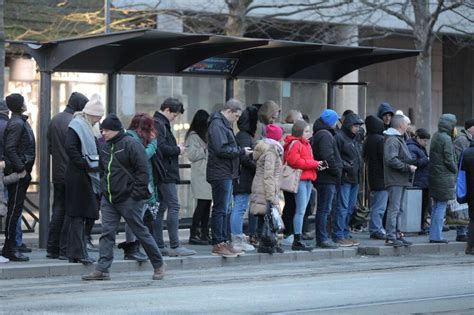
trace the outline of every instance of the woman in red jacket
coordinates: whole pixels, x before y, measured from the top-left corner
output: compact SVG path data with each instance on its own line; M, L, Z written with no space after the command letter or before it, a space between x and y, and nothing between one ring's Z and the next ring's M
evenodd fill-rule
M319 165L318 161L314 160L311 146L308 139L311 137L311 131L309 125L303 120L299 120L293 125L291 134L285 138L284 153L284 161L293 168L302 170L298 191L295 195L296 208L293 220L294 230L294 240L292 246L292 250L303 250L309 251L313 248L308 246L301 242L301 238L304 214L311 195L312 181L316 180L317 175L316 171Z

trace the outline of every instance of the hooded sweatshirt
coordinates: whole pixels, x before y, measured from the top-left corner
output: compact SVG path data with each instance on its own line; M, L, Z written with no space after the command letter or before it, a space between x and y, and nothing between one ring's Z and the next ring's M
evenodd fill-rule
M381 103L378 109L377 116L379 118L383 120L383 116L388 113L391 113L392 115L393 116L395 112L389 103L383 102L385 103ZM390 125L384 125L386 130L387 129L390 128Z
M363 156L367 164L369 187L371 191L380 191L385 190L384 177L384 134L383 136L384 128L384 124L382 120L377 117L371 115L366 118L365 122L367 130L367 136L364 143Z

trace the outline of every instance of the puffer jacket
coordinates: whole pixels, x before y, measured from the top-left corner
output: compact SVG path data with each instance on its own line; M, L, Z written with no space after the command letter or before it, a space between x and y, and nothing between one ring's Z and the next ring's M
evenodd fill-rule
M414 165L417 166L417 169L414 176L413 186L418 187L424 189L428 188L429 164L429 158L426 149L418 143L415 139L412 138L407 141L408 150L409 148L413 161L414 159Z
M102 184L102 191L106 199L112 204L120 203L130 198L138 201L140 200L147 201L150 197L150 193L148 189L148 180L147 159L143 145L140 144L130 136L121 131L117 136L107 142L102 148L100 152L101 162L101 168L104 173Z
M320 162L314 160L312 150L308 140L301 137L299 138L292 136L288 136L285 140L284 151L284 161L291 167L295 169L299 169L303 170L301 175L300 180L306 180L315 181L317 177L316 170ZM293 141L295 142L291 147L291 144Z
M73 114L78 111L82 111L82 110L89 99L80 93L73 92L70 97L67 106L64 111L57 114L53 117L48 127L47 135L49 152L52 157L52 179L53 183L64 184L65 180L65 174L68 158L65 147L65 143L64 140L68 131L68 127L73 118Z
M364 123L356 113L352 113L346 116L340 131L335 136L336 143L339 150L342 161L343 168L342 172L341 183L358 184L360 181L362 165L361 155L359 143L357 141L356 135L351 132L350 129L353 125Z
M242 148L249 147L253 149L254 145L253 140L257 127L258 114L257 116L258 108L251 106L245 109L242 114L237 123L239 130L236 136L237 145ZM256 163L251 155L244 155L240 157L240 175L234 184L233 191L234 194L251 193L251 187L256 169Z
M267 207L267 202L269 202L275 207L279 208L279 190L280 192L279 181L281 172L282 164L283 147L277 142L271 139L263 139L258 142L253 153L254 158L257 162L256 173L252 183L250 201L250 211L256 215L265 215Z
M384 177L385 187L396 186L403 186L407 187L412 186L411 179L412 175L409 167L413 162L410 152L405 142L404 137L399 131L393 128L390 128L384 132L385 137L384 142Z
M157 131L158 135L157 134L158 149L161 153L163 158L163 164L165 168L165 178L162 182L169 183L178 183L180 179L179 170L179 156L181 151L177 144L176 140L172 132L170 123L168 119L158 111L154 115L154 119L155 127Z
M329 167L323 171L319 171L315 185L322 184L339 184L340 182L342 171L342 162L335 138L336 133L334 129L323 122L321 119L317 119L313 126L313 135L311 139L311 145L314 158L319 161L327 161Z
M369 187L371 191L380 191L385 190L384 175L384 137L383 133L384 129L384 124L382 120L377 117L371 115L366 118L365 122L367 130L367 136L364 143L363 156L367 164L368 178Z
M434 134L431 142L430 151L429 182L429 188L430 194L435 200L442 201L446 201L455 199L455 186L457 173L458 169L455 157L452 136L456 123L456 117L452 114L442 114L439 120L438 127L438 131Z
M237 145L232 127L230 123L221 112L216 112L211 115L209 122L208 135L208 160L206 174L206 178L208 182L216 180L236 180L239 176L239 160L240 156L245 155L245 150Z
M4 151L6 167L5 168L5 174L8 175L14 172L21 173L24 169L29 173L31 172L36 156L36 143L34 134L25 116L20 114L12 114L11 118L7 124L4 135L5 151Z

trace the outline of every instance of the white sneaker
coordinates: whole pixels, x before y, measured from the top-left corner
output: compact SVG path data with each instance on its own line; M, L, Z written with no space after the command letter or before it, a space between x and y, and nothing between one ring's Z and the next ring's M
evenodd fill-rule
M289 235L288 237L284 238L283 239L281 243L281 245L288 246L292 246L294 239L294 235Z
M9 259L4 257L0 255L0 263L6 263L10 261Z
M232 245L236 250L241 251L252 251L256 249L252 246L253 245L248 244L243 236L236 235L232 235Z

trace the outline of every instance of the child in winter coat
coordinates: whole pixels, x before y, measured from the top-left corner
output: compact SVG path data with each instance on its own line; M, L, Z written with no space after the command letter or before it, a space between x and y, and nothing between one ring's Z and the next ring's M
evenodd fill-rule
M270 124L266 126L266 138L259 141L255 147L253 155L256 162L256 173L253 179L250 198L251 202L250 207L252 214L258 216L259 231L261 231L268 205L280 209L279 200L279 194L280 190L279 183L282 165L283 147L279 142L282 138L283 132L282 128L274 124ZM272 254L276 251L282 253L281 247L273 245L276 243L265 242L261 238L259 242L258 252Z

